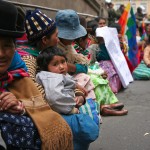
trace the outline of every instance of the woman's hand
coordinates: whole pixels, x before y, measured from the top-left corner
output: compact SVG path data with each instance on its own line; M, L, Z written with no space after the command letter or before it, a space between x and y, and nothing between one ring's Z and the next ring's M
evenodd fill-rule
M101 75L103 79L107 79L108 75L107 76L107 72L105 72Z
M68 63L67 62L68 69L68 73L75 73L76 71L76 66L74 64Z
M0 96L0 111L6 111L12 113L22 113L24 109L24 107L21 102L17 100L18 99L14 96L15 95L9 92L3 92Z

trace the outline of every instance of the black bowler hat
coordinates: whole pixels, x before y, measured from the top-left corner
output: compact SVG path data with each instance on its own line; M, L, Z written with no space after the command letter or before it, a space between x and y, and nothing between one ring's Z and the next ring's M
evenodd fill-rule
M16 37L14 38L20 37L26 32L24 31L17 31L16 26L17 26L17 22L18 12L16 7L14 7L16 6L8 2L0 0L0 36L3 35L1 36Z

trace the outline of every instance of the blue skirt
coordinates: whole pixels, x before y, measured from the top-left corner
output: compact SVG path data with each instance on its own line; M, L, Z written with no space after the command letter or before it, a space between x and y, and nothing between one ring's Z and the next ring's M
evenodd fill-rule
M10 149L13 150L40 150L41 148L41 141L37 130L30 117L26 116L14 115L8 113L4 113L0 112L0 128L2 137L6 145L8 150ZM98 126L88 115L84 114L77 114L75 115L62 115L62 116L66 121L70 127L72 131L73 135L74 150L87 150L89 146L89 144L98 138L99 134L99 128Z
M28 149L32 150L32 149L36 150L40 150L41 148L41 140L40 140L38 132L35 126L30 118L26 116L14 115L7 113L0 113L0 125L1 135L7 147L7 149L18 149L19 147L19 150L28 150Z

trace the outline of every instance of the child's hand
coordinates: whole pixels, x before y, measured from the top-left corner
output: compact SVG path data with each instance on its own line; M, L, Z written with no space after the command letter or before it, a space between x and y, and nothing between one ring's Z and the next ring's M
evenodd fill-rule
M76 84L76 88L80 89L83 93L84 91L85 96L89 95L88 94L87 90L85 88L78 84Z
M76 96L75 99L76 105L77 107L81 107L84 102L84 100L85 100L83 96Z
M79 109L78 108L74 108L73 110L73 114L79 114Z

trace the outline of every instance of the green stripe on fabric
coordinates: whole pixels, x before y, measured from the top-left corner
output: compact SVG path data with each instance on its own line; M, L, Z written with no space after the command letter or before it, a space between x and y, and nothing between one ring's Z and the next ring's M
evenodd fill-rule
M129 40L130 39L131 39L133 35L132 34L130 30L129 29L134 26L135 26L135 22L133 18L131 17L134 16L133 8L131 7L130 13L130 17L128 19L127 23L128 31L127 29L126 34Z
M83 106L84 108L86 113L93 119L92 112L91 114L91 110L88 103L87 103Z
M132 6L130 12L131 16L135 16L134 15L133 7Z
M85 105L81 106L81 108L80 108L84 114L89 113L87 112L86 111L86 110L84 106Z
M135 24L134 20L130 17L128 20L127 24L128 28L129 28L135 25Z
M132 38L132 33L128 30L127 29L126 34L129 40L130 39Z

